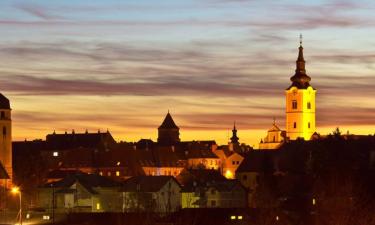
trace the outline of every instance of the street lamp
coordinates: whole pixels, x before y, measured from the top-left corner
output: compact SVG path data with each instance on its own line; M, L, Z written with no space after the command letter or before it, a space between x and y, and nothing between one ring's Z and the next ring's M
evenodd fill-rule
M15 187L12 188L11 191L13 194L18 194L19 196L19 224L22 225L22 194L20 188L15 186Z

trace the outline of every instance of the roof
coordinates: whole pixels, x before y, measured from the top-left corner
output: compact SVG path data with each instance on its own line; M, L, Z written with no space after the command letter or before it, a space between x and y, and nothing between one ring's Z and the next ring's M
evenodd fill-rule
M10 109L10 103L9 99L4 96L4 95L0 93L0 109Z
M199 169L184 169L176 178L181 185L186 186L192 186L193 184L198 185L205 185L209 182L216 182L228 180L217 170Z
M57 134L55 133L46 135L46 140L47 144L50 149L63 149L79 147L94 148L107 148L108 145L115 144L115 141L109 131L103 133L99 132L95 133L87 133L89 132L82 133L78 133L73 132L71 133Z
M232 180L226 179L226 180L215 182L210 183L209 186L214 188L220 192L230 192L236 187L241 187L243 190L244 188L240 183L238 180Z
M121 189L124 192L157 192L163 187L170 181L174 181L177 185L178 183L173 176L134 176L136 177L132 177L125 181Z
M78 182L79 183L87 190L92 194L96 194L97 193L93 188L99 187L103 188L108 187L120 187L121 183L117 182L106 177L93 174L78 173L76 174L68 175L68 176L61 180L54 182L47 183L42 186L44 188L52 188L70 189L70 188L73 184Z
M299 52L298 57L296 63L296 67L295 74L289 79L292 81L292 85L287 89L289 89L294 86L295 87L296 87L299 89L306 89L310 86L309 81L310 83L311 79L306 73L305 66L305 61L303 56L303 52L302 41L301 44L299 48Z
M266 172L274 169L274 161L278 152L270 151L257 150L253 150L246 154L244 159L238 168L237 167L236 173L241 172Z
M190 149L188 150L187 150L185 154L186 154L186 158L190 159L197 158L217 158L219 157L210 150L202 149Z
M159 129L179 129L179 128L175 123L172 117L169 112L168 112L164 120L160 126L159 125Z
M1 162L0 163L0 179L9 179L10 178L8 174L3 166Z

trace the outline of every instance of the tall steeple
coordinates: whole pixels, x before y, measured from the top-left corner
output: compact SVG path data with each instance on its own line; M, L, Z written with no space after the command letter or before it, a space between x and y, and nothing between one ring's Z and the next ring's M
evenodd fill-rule
M239 142L239 138L237 136L237 131L235 122L234 121L234 126L232 132L232 137L229 139L231 139L231 143L234 144L238 144Z
M180 142L179 133L179 128L175 123L168 109L168 112L164 120L158 129L158 143L162 145L174 145L179 142Z
M302 35L300 35L300 42L298 54L298 57L296 61L296 65L295 74L289 79L293 82L286 90L286 135L289 140L295 140L301 138L305 140L309 140L316 129L315 118L315 100L316 90L310 84L311 79L306 73L304 55L303 57Z
M289 88L293 86L297 86L296 87L301 89L305 89L310 86L309 81L310 83L311 79L306 73L304 56L303 55L302 36L301 34L300 37L300 44L299 48L298 57L296 61L296 65L295 74L289 79L292 81L292 85Z

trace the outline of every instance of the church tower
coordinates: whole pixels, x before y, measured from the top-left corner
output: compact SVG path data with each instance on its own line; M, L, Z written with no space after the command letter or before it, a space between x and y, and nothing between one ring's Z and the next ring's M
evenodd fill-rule
M10 103L8 99L3 95L0 92L0 127L1 131L0 144L0 163L2 164L10 179L12 181L13 176L12 161L12 135L11 130L12 126L11 119L11 112Z
M172 117L168 110L168 112L162 124L159 126L158 131L158 143L161 145L167 145L165 146L174 145L180 142L179 133L179 128L175 123Z
M232 133L232 137L230 139L232 144L239 144L239 139L237 135L236 123L235 125L235 122L233 128Z
M311 79L306 73L305 66L305 62L303 54L302 39L302 35L300 38L299 54L296 63L296 68L295 73L290 79L292 83L285 91L286 95L286 135L289 140L295 140L301 138L305 140L310 140L312 135L316 132L315 115L315 100L316 90L310 84Z

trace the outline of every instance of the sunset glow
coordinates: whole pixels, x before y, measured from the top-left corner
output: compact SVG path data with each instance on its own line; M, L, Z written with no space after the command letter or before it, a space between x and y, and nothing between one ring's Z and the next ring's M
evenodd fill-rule
M375 42L372 37L375 32L372 11L375 4L371 1L269 1L221 0L159 1L153 4L148 1L93 1L89 7L82 1L11 1L5 0L0 3L0 90L11 102L13 121L13 140L45 138L45 134L66 132L104 131L109 130L116 140L135 141L145 137L156 140L158 127L169 110L180 129L181 140L215 140L219 143L227 143L235 120L240 141L255 147L272 125L274 116L279 127L285 129L285 90L290 84L290 78L294 72L299 43L298 37L301 32L304 36L304 50L307 72L311 78L311 85L318 90L316 98L316 130L323 134L331 133L338 126L343 133L374 134L375 115Z

